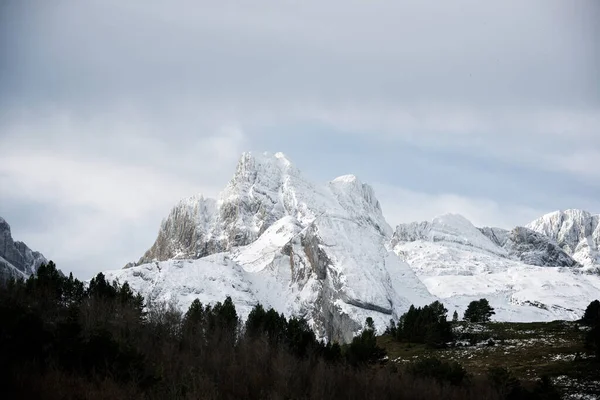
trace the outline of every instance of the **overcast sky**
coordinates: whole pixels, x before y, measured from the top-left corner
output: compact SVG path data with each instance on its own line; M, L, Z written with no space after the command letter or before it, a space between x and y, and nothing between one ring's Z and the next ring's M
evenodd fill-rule
M216 197L233 173L241 151L283 151L308 178L323 183L348 172L373 185L390 224L430 219L445 212L461 213L477 225L512 227L558 209L581 208L600 213L600 1L380 1L374 0L282 1L154 1L150 0L46 1L9 0L0 2L0 215L12 225L13 236L54 260L60 268L87 279L101 270L120 268L128 261L137 260L155 239L161 220L180 198L198 193Z

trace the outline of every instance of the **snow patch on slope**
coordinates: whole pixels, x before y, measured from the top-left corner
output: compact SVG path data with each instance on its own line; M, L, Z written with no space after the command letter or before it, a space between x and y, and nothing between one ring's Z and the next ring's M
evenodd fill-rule
M237 264L223 254L217 254L202 259L194 260L170 260L146 264L130 268L103 272L108 280L115 279L122 283L126 281L149 302L172 302L185 311L197 297L204 304L212 303L224 300L226 296L231 296L240 315L245 318L257 301L245 271Z
M434 218L432 222L424 222L398 225L392 240L393 245L419 240L437 243L442 243L446 246L461 249L465 249L469 251L486 252L503 256L507 255L506 251L496 245L470 222L462 216L457 214L447 214Z

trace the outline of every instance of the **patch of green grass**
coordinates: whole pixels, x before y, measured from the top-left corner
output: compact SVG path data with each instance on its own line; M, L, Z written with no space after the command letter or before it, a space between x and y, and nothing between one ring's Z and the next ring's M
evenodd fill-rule
M492 322L484 324L469 324L462 321L453 326L459 339L477 341L476 346L452 347L444 349L431 349L424 345L398 342L389 336L378 337L378 345L386 349L390 360L400 363L410 362L423 358L434 356L444 360L458 361L473 375L484 375L490 367L505 367L511 370L518 379L525 380L535 379L543 375L572 377L576 379L590 379L590 370L599 372L598 366L583 346L585 333L575 322L554 321L545 323L520 323ZM489 337L494 342L493 346L486 346Z
M386 349L389 360L395 360L399 358L402 360L411 360L423 357L424 356L431 355L437 350L429 348L423 344L400 342L396 341L393 337L386 335L377 337L377 345Z

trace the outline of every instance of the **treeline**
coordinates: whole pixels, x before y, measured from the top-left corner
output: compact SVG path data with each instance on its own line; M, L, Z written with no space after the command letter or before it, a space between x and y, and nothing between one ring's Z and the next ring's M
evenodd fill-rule
M213 305L205 305L196 300L185 313L165 303L147 304L141 296L134 294L127 283L108 282L100 273L86 286L71 275L65 278L52 263L40 267L38 274L25 281L10 281L0 287L0 371L0 381L4 398L55 399L399 399L506 399L506 393L490 379L469 376L460 365L427 360L404 367L390 362L385 364L385 352L378 347L373 321L368 319L364 330L347 345L319 342L305 320L293 317L288 319L274 310L257 305L243 325L230 298ZM408 313L398 328L407 339L415 339L422 332L436 342L445 340L446 328L442 321L446 311L440 303ZM440 331L431 328L422 320L441 325Z
M444 347L450 342L456 340L455 334L453 333L452 326L447 317L448 311L442 303L438 301L437 301L423 307L416 307L412 304L407 312L400 317L397 322L391 319L385 333L400 341L415 343L422 343L434 348L439 348ZM464 314L464 320L470 322L482 323L490 321L490 317L495 313L493 307L491 307L487 299L480 299L469 304ZM455 310L452 321L454 323L458 322L458 315Z
M447 319L447 310L442 303L436 301L427 306L415 308L412 304L407 313L400 317L398 323L391 320L386 332L396 338L397 340L415 343L425 343L435 347L442 347L448 342L453 340L453 335L451 326Z

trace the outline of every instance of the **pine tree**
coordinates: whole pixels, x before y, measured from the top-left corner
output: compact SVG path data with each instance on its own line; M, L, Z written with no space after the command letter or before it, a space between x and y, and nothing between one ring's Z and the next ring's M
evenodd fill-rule
M374 322L370 316L365 320L366 326L365 328L359 336L354 337L347 349L346 356L349 363L356 365L372 363L380 359L385 356L385 350L377 346Z
M436 301L423 307L416 308L412 305L406 313L401 316L395 329L397 339L417 343L424 343L436 347L442 346L447 342L451 341L453 337L450 324L447 320L447 310L442 303ZM392 326L388 329L391 331L394 327Z
M600 301L594 299L588 306L585 311L582 321L585 325L592 326L597 325L600 320Z
M464 314L464 320L475 323L480 323L489 322L492 315L496 314L494 310L490 305L487 299L483 298L478 301L472 301L469 305L467 309Z
M455 310L453 314L452 321L453 322L455 323L458 322L458 317L459 319L457 311Z

